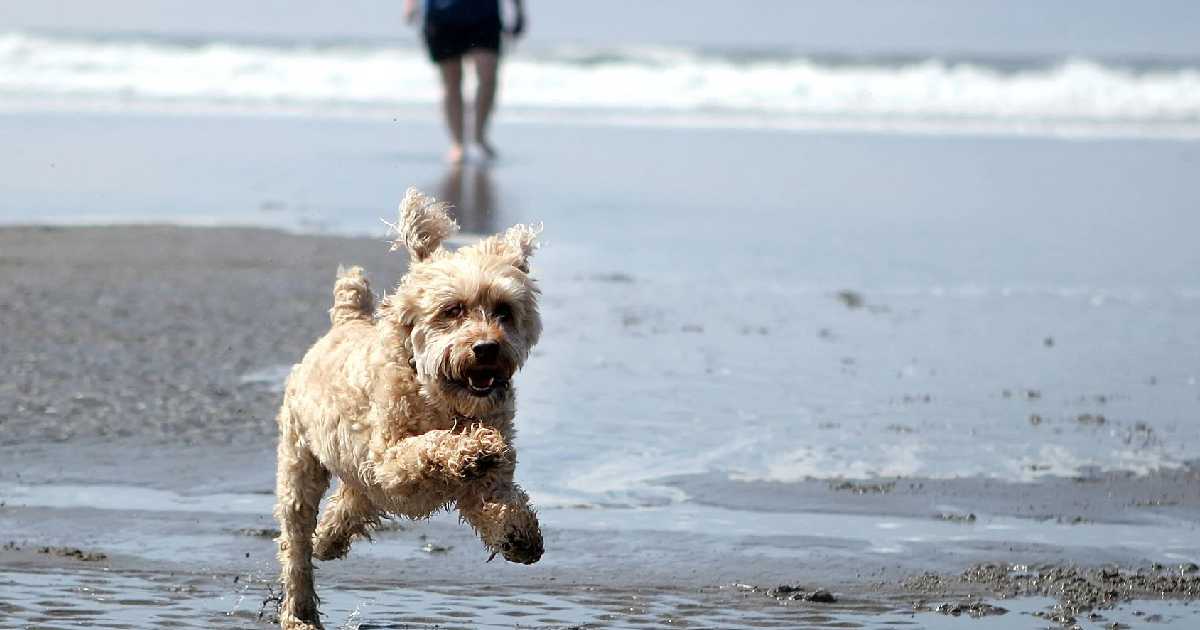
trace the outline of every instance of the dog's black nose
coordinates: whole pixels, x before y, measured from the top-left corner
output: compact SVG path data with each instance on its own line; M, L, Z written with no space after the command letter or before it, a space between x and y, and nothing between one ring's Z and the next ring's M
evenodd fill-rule
M494 362L498 357L500 346L499 342L491 341L482 341L473 345L473 353L476 359L481 362Z

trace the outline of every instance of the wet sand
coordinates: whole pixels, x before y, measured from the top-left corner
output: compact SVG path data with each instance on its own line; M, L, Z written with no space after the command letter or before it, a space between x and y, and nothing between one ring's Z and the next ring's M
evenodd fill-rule
M387 272L403 263L376 242L285 235L267 230L215 228L187 230L169 227L72 229L36 227L0 231L0 266L5 278L2 294L4 328L3 403L7 408L2 444L131 436L155 442L228 444L248 435L260 441L273 436L278 393L243 381L243 375L265 365L288 364L327 327L328 272L351 258L380 271L372 277L387 287Z
M0 498L0 616L39 628L104 622L113 627L266 627L274 568L270 505L275 377L255 370L292 361L325 326L330 270L347 261L367 264L380 288L393 282L402 262L378 240L288 235L267 229L145 227L0 229L0 350L4 355ZM486 563L480 546L449 516L421 523L395 522L374 545L358 544L349 560L321 564L319 582L330 627L870 627L888 625L935 628L978 614L998 628L1039 627L1058 622L1099 628L1116 622L1171 628L1195 627L1200 576L1190 561L1161 562L1163 538L1185 534L1176 549L1181 558L1195 555L1195 524L1200 521L1200 468L1186 467L1145 475L1106 473L1021 483L968 479L901 478L787 483L731 481L722 476L684 475L661 480L687 494L689 503L655 517L655 507L612 509L562 504L544 508L549 554L532 568ZM886 553L888 530L906 530L903 553ZM1160 546L1143 553L1127 540L1156 539Z

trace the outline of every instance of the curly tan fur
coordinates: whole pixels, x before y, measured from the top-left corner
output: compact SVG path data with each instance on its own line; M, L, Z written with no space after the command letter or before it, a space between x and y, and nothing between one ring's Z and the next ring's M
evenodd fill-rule
M367 537L386 514L422 518L444 508L457 507L463 520L475 529L487 549L513 562L534 563L544 551L539 524L525 492L513 481L516 459L513 422L515 407L511 378L524 363L541 332L536 285L527 270L537 231L522 225L451 253L440 245L455 227L443 205L411 188L401 208L397 239L410 251L410 267L398 286L378 307L362 269L339 270L330 314L332 329L314 344L290 375L278 419L280 429L275 516L280 521L279 556L284 594L280 618L284 629L321 629L313 580L312 556L326 561L346 556L354 539ZM339 486L318 522L318 505L334 475Z
M439 248L441 243L458 230L458 225L448 214L448 205L424 194L414 187L410 187L400 205L400 221L396 224L388 224L398 237L392 244L393 251L406 247L412 261L423 261Z

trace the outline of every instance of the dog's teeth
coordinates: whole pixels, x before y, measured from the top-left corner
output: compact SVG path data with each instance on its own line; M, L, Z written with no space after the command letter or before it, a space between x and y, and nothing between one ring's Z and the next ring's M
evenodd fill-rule
M474 388L479 389L485 389L491 387L495 381L494 377L488 376L490 377L476 379L475 377L469 377L468 380L469 384Z

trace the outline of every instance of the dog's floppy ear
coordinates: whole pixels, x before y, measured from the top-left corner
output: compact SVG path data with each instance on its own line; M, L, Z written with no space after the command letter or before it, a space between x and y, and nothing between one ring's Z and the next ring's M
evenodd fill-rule
M409 187L400 205L398 224L388 224L397 237L392 243L392 251L406 247L412 261L422 261L428 259L440 246L443 241L458 230L458 225L448 214L449 205L424 194L414 187Z
M528 261L538 246L538 236L542 230L541 226L535 227L531 225L518 224L510 228L502 235L501 240L517 261L513 265L527 274L529 270Z

